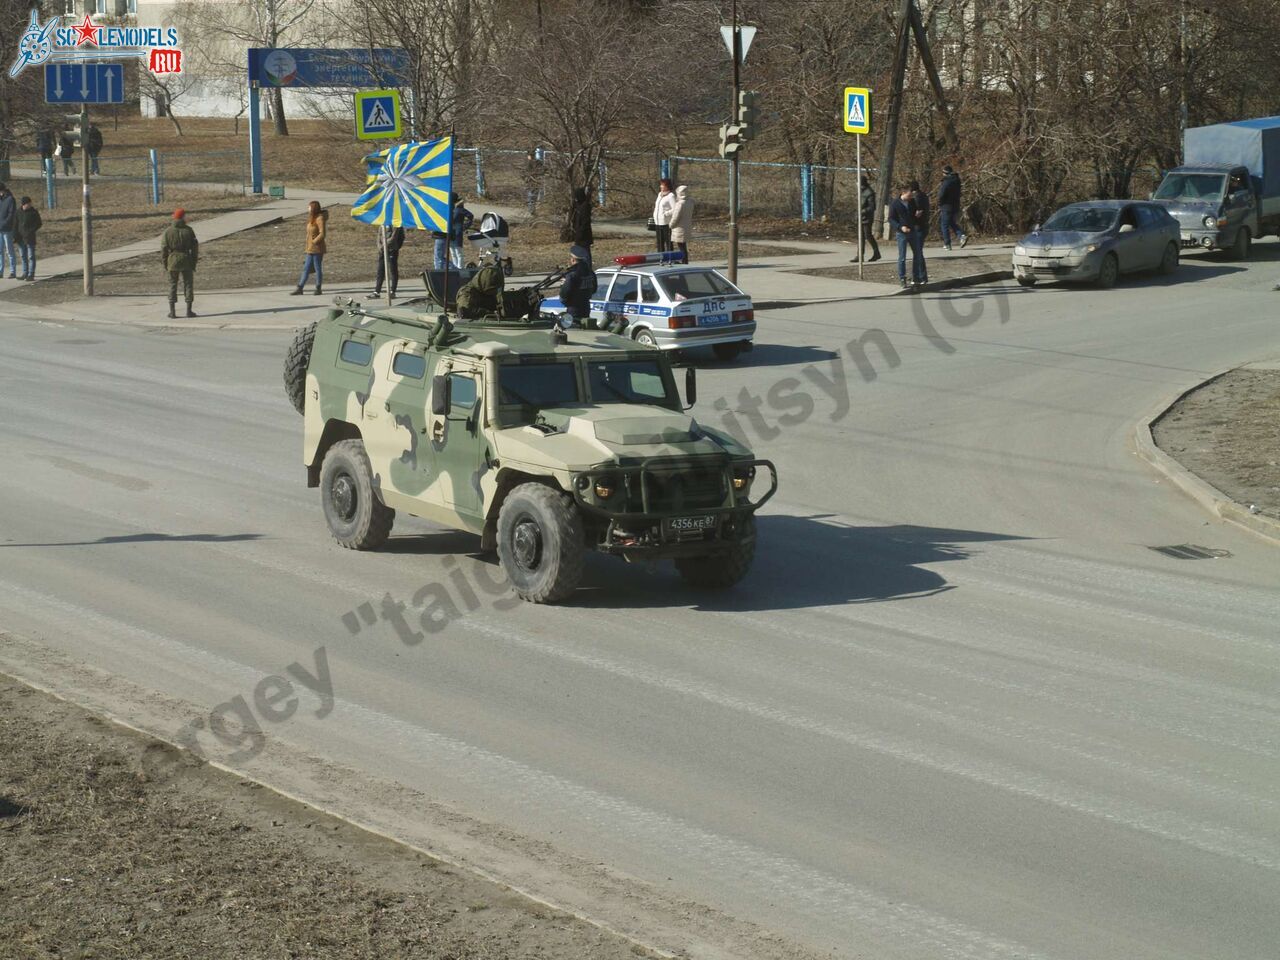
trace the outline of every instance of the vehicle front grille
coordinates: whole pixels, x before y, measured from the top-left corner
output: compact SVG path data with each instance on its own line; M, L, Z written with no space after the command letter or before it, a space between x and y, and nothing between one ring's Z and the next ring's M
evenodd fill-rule
M720 506L728 494L723 466L703 466L668 470L651 469L646 472L644 481L647 488L650 512L671 512ZM632 488L632 510L642 509L638 477Z

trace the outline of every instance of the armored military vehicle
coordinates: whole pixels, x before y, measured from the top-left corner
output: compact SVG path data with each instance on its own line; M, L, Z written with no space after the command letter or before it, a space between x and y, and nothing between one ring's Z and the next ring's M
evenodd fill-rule
M535 603L562 600L576 590L589 549L635 560L672 559L685 581L702 588L727 588L744 578L754 557L756 534L754 512L777 491L777 470L725 433L699 424L685 412L669 361L660 350L608 332L563 329L551 318L457 322L425 312L423 303L376 309L338 300L325 318L299 331L285 360L285 385L291 400L304 418L304 461L309 487L318 487L329 531L342 547L374 550L388 539L397 510L479 536L482 550L495 551L518 596ZM695 372L687 371L685 393L691 408L696 396Z

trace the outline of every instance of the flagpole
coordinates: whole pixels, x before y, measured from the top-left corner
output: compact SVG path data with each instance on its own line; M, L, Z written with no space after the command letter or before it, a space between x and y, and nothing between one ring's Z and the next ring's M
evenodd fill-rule
M391 290L392 284L392 276L390 270L389 253L385 226L381 224L378 228L379 237L384 269L384 282L386 283L387 297L387 307L393 306L393 299ZM392 228L394 230L395 226L393 221Z
M454 136L455 126L451 123L450 132L450 145L449 150L450 162L449 185L448 198L446 204L447 208L446 225L446 253L444 271L443 296L445 316L449 315L448 298L449 279L452 254L452 232L454 201L455 192L453 188L453 160L456 147Z

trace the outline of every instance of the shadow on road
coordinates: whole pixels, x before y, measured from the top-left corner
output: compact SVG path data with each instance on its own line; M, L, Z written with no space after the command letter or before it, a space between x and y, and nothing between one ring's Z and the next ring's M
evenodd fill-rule
M809 345L757 344L751 352L741 354L732 361L722 362L715 358L710 348L700 348L684 352L686 362L696 362L699 366L718 367L728 370L743 367L760 367L809 364L831 360L839 355L834 351Z
M155 542L212 543L238 542L263 539L265 535L254 533L218 535L214 534L200 534L174 535L158 533L141 533L135 534L103 537L93 541L84 541L37 543L0 543L0 547L36 547L112 545Z

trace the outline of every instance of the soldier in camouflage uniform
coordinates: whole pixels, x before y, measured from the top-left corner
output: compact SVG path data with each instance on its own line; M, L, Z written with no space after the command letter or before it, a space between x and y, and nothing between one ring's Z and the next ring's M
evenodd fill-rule
M505 283L502 271L498 265L491 261L478 271L476 275L459 289L456 300L458 315L463 319L478 319L484 316L498 314Z
M196 316L192 308L194 296L194 273L198 259L198 242L194 231L185 221L185 209L179 208L173 212L173 223L165 232L162 239L162 261L169 277L169 318L176 318L177 285L180 276L182 280L186 305L186 317L191 318Z

